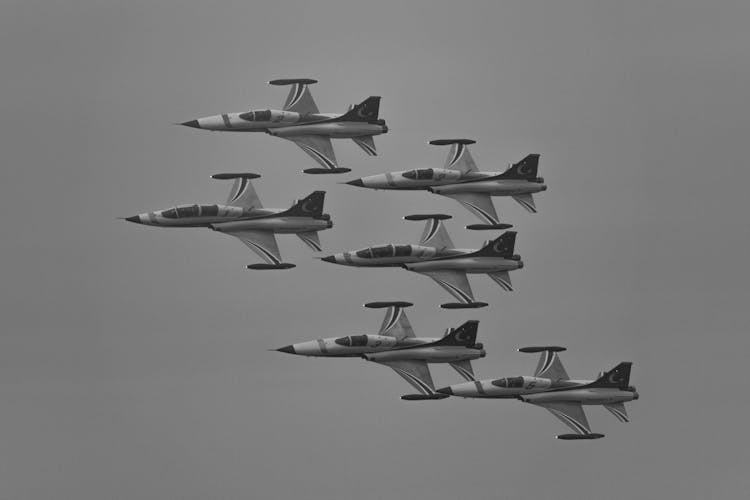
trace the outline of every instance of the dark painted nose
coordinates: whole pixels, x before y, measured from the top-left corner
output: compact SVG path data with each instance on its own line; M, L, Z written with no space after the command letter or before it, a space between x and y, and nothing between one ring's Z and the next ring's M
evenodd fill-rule
M335 256L333 255L329 255L331 256L327 256L320 259L323 260L323 261L331 263L335 263Z
M364 187L364 185L361 179L356 179L345 183L346 184L359 187Z
M182 125L194 128L201 128L198 122L198 120L190 120L192 121L187 121L180 124Z
M140 218L140 216L136 215L137 216L133 216L125 218L125 220L130 222L137 223L141 223Z
M293 345L290 345L277 349L277 351L292 354L296 354L296 352Z
M450 386L447 387L441 388L436 390L437 393L449 395L454 395Z

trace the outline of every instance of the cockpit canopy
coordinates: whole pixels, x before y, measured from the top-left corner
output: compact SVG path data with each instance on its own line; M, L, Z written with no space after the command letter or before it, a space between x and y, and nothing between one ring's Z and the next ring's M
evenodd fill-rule
M258 110L256 111L249 111L245 113L242 113L238 116L242 119L248 121L271 121L272 117L272 113L271 110Z
M523 377L512 377L510 378L503 378L491 381L492 385L503 388L522 388L524 384L524 380Z
M427 169L417 169L402 173L403 177L414 180L429 180L433 179L434 175L434 170L431 168Z
M399 257L411 256L412 251L411 245L382 245L380 246L371 247L356 251L356 255L361 258L376 258Z
M218 215L218 205L182 205L177 207L162 211L161 214L162 217L174 219L179 218L206 216L214 216Z
M366 346L368 343L368 339L367 335L354 335L356 336L351 336L336 338L334 341L336 344L344 346L353 347Z

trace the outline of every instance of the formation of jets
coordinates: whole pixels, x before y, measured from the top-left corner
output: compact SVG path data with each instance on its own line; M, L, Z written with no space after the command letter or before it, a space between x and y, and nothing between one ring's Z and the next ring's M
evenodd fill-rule
M275 349L283 353L315 357L357 357L391 368L418 392L401 396L405 400L440 400L448 397L514 399L546 408L574 432L556 436L563 440L596 439L604 436L591 431L582 405L602 405L623 423L629 420L624 404L640 397L630 382L631 362L623 362L592 380L571 380L557 355L566 348L556 346L524 347L519 352L542 353L534 375L480 380L475 377L472 361L486 357L483 345L477 342L478 320L469 320L437 337L417 337L404 310L413 304L405 301L368 302L366 308L387 310L378 333L337 336L300 342ZM203 227L238 238L265 262L246 266L251 269L276 270L294 268L295 264L282 261L275 234L295 234L316 253L322 251L318 232L334 227L330 215L323 213L325 191L315 191L286 209L263 208L251 180L261 176L253 173L220 173L211 177L234 182L225 204L189 204L127 217L126 221L157 227ZM486 274L504 290L513 291L509 272L525 267L521 257L515 253L516 231L506 231L477 248L456 248L443 223L452 216L444 214L405 215L405 220L426 222L420 241L415 244L388 243L322 256L321 261L353 267L399 268L428 276L458 301L441 304L443 309L480 308L489 304L475 300L467 274ZM380 96L371 96L342 113L320 113L308 87L317 80L299 78L272 80L269 84L292 87L281 110L259 109L204 117L180 123L188 127L213 131L262 132L294 142L321 166L302 170L308 174L343 173L352 170L338 165L330 139L350 138L370 156L376 156L374 136L389 132L385 121L379 118ZM443 168L419 168L367 176L344 183L353 186L377 190L425 191L454 199L482 221L466 227L472 230L504 230L514 227L499 218L491 197L511 197L530 213L538 212L533 195L547 190L544 179L538 176L540 154L529 154L503 171L480 171L468 150L474 139L436 139L429 144L451 147ZM466 381L436 389L428 366L434 363L447 363Z

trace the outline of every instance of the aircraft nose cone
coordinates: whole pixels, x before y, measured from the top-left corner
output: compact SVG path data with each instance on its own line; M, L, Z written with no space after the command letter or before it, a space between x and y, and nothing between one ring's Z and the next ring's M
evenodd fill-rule
M454 395L450 386L447 387L444 387L436 390L437 393L449 395Z
M524 268L524 264L523 261L518 261L518 269L522 269Z
M133 216L125 218L125 220L130 222L137 223L141 223L140 216L138 215L134 216Z
M639 395L638 392L634 392L633 397L634 400L638 400L639 399Z
M198 120L190 120L192 121L187 121L180 124L188 127L197 128L201 128L199 124Z
M359 187L364 187L363 181L360 179L356 179L345 183L346 184Z
M327 262L331 263L335 263L335 256L333 255L329 255L331 256L322 257L321 260Z
M291 354L297 354L293 345L289 345L278 349L277 350L277 351Z

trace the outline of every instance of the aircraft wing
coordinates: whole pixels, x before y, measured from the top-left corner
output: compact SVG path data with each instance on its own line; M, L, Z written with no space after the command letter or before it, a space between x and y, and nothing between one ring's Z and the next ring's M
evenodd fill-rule
M513 198L516 201L530 213L537 213L537 211L533 197L533 194L526 194L514 195Z
M317 231L312 231L308 232L297 233L297 236L308 246L315 251L321 251L322 249L320 242L319 235Z
M487 273L490 278L498 284L502 288L507 291L513 291L512 285L508 271L497 271L495 272Z
M258 209L263 207L253 185L248 178L243 177L235 179L232 190L226 203L227 205L245 208L253 208Z
M478 193L458 193L454 194L444 194L446 196L456 200L487 224L499 224L499 219L490 196L486 194Z
M357 137L353 137L352 140L365 151L368 155L373 156L377 156L377 152L375 146L373 136L361 136Z
M546 350L541 353L539 361L534 373L534 377L547 378L554 380L569 380L569 377L556 351Z
M621 401L617 403L606 404L602 405L615 416L621 422L629 422L629 420L625 406Z
M436 248L440 251L447 249L454 248L454 245L442 221L445 218L450 218L450 216L424 216L429 217L426 224L422 235L420 239L420 245L434 246ZM406 216L409 217L416 217L414 216Z
M337 161L332 146L331 141L328 137L316 136L297 136L295 137L283 137L298 145L304 151L323 167L327 169L333 169L337 168Z
M391 368L421 393L425 395L435 394L434 386L428 366L426 362L421 360L401 360L399 361L390 361L380 363Z
M576 402L552 402L548 403L533 403L545 408L574 431L578 434L583 435L591 434L589 424L581 404Z
M465 379L470 382L476 381L471 363L469 360L462 360L464 361L451 362L450 365L453 368Z
M474 302L473 294L465 272L456 270L442 270L440 271L434 271L420 272L431 278L452 295L461 302L469 304Z
M315 114L319 113L318 108L313 99L309 89L307 83L303 82L295 82L291 87L290 91L283 108L284 111L289 111L301 114Z
M227 232L225 233L237 237L251 249L255 252L269 264L277 265L281 263L280 254L275 237L273 232L269 231L247 230L239 230L241 231Z
M468 145L475 143L471 140L459 140L441 140L431 141L431 144L442 145L451 144L451 148L446 161L444 168L458 170L463 174L479 171L468 149Z
M387 311L379 331L379 335L391 336L400 341L406 338L411 338L415 337L413 329L408 319L403 307L395 306L390 306Z

